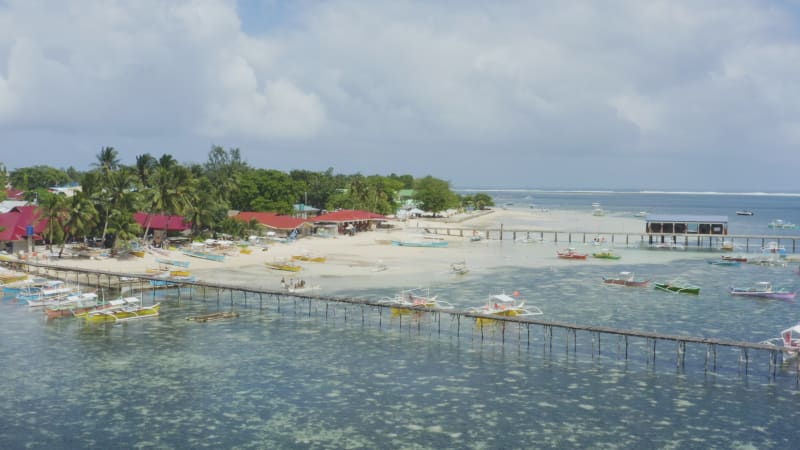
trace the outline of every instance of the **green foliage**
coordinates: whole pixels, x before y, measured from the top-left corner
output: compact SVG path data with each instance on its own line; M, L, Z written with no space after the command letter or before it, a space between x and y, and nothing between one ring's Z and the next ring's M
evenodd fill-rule
M231 195L231 205L233 209L245 211L270 211L285 214L291 214L295 203L303 197L303 184L292 179L285 173L277 170L256 169L241 173L239 184L239 189Z
M8 182L8 175L6 167L3 163L0 163L0 201L5 200L7 196L6 191L6 186Z
M40 188L46 189L55 186L64 185L69 181L69 177L65 171L47 166L43 165L38 165L30 167L17 169L10 173L10 180L11 184L15 189L28 190L32 190Z
M416 181L414 199L421 205L422 209L433 212L434 215L449 208L458 206L459 202L458 196L450 190L449 182L435 178L431 176L426 177Z
M473 195L466 195L461 198L461 202L462 206L471 206L478 210L483 210L490 206L494 206L495 204L491 196L487 194L483 193L477 193Z

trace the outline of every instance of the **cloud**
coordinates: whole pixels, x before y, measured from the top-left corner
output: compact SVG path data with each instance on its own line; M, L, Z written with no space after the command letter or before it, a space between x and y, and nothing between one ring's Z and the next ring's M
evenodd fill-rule
M344 171L432 173L462 183L478 177L493 185L511 180L553 185L560 182L558 171L540 168L542 162L569 168L590 184L606 183L609 177L596 174L598 163L633 168L614 176L614 183L646 183L649 178L631 174L658 165L679 167L689 159L706 183L730 183L722 174L761 162L765 152L782 166L777 171L788 177L797 166L793 155L800 139L800 92L794 76L800 69L800 45L796 16L781 4L756 1L515 1L369 2L350 0L249 5L246 1L205 0L114 2L44 2L13 0L0 5L0 127L25 140L23 131L72 134L76 146L103 137L93 148L125 141L135 154L162 146L183 159L198 159L198 141L241 147L250 163L286 169L309 163ZM779 185L773 174L752 182ZM288 160L275 157L288 151L303 156Z

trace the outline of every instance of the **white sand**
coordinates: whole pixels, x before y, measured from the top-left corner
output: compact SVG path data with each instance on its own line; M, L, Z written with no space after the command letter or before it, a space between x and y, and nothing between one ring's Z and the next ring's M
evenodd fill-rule
M438 281L458 276L449 273L450 263L465 261L471 272L465 276L480 276L502 266L529 267L533 268L566 266L577 264L605 264L613 274L617 267L642 263L667 263L675 259L708 257L701 252L663 251L642 250L637 248L644 223L641 219L610 215L598 217L587 211L558 211L542 212L520 209L511 209L471 218L455 217L447 221L413 220L395 223L396 229L365 232L352 236L340 236L332 238L305 237L290 244L276 243L264 251L254 246L250 255L233 252L223 263L185 256L178 251L172 251L170 256L146 254L144 258L132 257L96 260L69 258L53 261L55 265L97 269L122 273L143 274L150 268L157 268L156 257L192 261L189 270L198 280L268 289L280 289L282 279L303 279L308 284L320 287L319 295L339 290L375 287L400 288L436 285ZM465 229L464 236L442 236L450 244L445 248L402 247L378 243L387 240L424 241L422 231L431 227ZM585 261L558 260L556 251L568 245L583 253L592 253L604 248L612 248L623 257L619 262L589 258ZM296 273L267 269L264 263L289 259L293 255L326 256L326 263L299 262L303 269ZM546 234L544 243L522 243L512 241L509 232L514 230L561 231L558 244L554 242L552 233ZM502 223L506 234L505 241L498 240L496 231L490 240L470 242L471 230L499 229ZM632 233L629 247L625 246L625 237L618 234L613 245L607 232ZM591 243L596 235L607 241L597 247ZM574 233L582 230L596 232L601 234L586 234L587 243L583 243L584 233ZM380 264L387 266L385 271L375 271ZM565 242L571 230L573 243ZM525 233L518 233L517 239L525 238Z

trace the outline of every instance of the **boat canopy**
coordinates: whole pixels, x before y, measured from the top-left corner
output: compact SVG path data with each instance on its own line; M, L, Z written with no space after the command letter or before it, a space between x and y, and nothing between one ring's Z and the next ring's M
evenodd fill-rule
M514 298L504 293L502 294L497 294L490 297L494 300L501 302L511 303L516 302Z

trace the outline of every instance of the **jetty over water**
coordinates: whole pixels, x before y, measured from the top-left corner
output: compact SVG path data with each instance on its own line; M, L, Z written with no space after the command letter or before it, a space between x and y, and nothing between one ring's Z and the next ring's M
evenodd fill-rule
M534 240L545 243L563 244L584 243L592 243L597 238L602 238L605 244L643 247L654 246L661 244L672 244L671 248L708 250L709 249L719 249L723 243L727 243L745 252L760 252L773 244L777 247L783 247L787 253L797 253L800 249L800 236L776 235L743 235L712 233L641 232L621 231L570 231L543 229L505 228L501 223L500 228L489 228L481 229L445 226L435 227L423 227L426 232L437 235L461 237L468 237L477 234L488 240L510 240L515 241L519 239Z
M235 285L186 280L175 282L166 289L174 289L180 298L185 295L192 299L198 294L203 301L215 300L220 308L229 304L231 312L257 306L259 311L323 318L328 321L393 328L427 334L487 344L524 346L529 349L540 348L544 354L554 355L562 349L567 357L604 358L619 361L640 361L652 368L667 366L683 373L689 354L694 368L708 374L735 368L739 375L745 377L756 371L774 381L779 370L783 373L791 369L783 359L781 350L772 345L721 339L665 334L654 332L560 322L522 316L501 316L457 310L412 306L388 305L375 299L326 296L251 288ZM99 288L141 288L143 298L150 282L159 278L145 275L85 269L22 261L0 261L3 264L19 270ZM794 365L796 384L800 386L800 372Z

